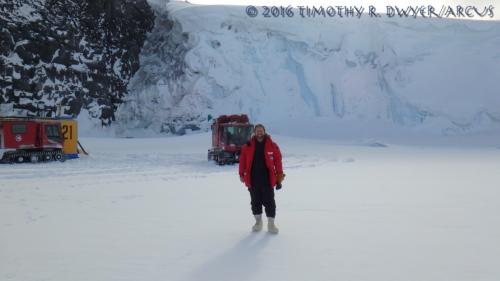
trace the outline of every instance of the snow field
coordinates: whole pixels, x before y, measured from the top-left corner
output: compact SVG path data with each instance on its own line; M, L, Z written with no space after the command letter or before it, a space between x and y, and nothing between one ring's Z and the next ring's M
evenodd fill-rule
M236 166L217 166L206 161L206 151L210 139L208 133L180 137L148 139L85 138L81 140L92 155L68 162L0 166L0 280L321 280L497 280L500 276L496 258L500 255L499 181L500 151L495 146L469 147L406 146L384 143L385 147L280 136L273 136L283 151L286 177L282 191L276 191L278 235L249 232L253 223L248 193L238 179Z

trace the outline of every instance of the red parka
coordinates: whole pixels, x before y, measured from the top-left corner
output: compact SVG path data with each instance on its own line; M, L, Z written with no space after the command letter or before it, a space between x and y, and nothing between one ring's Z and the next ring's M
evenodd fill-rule
M270 185L272 189L277 183L278 178L282 178L283 173L282 164L282 158L280 150L277 144L273 142L270 136L266 135L264 140L265 142L264 149L266 166L269 172ZM244 180L245 185L249 188L251 188L251 172L252 164L254 156L255 148L256 137L254 135L249 142L242 147L239 163L239 173L240 177Z

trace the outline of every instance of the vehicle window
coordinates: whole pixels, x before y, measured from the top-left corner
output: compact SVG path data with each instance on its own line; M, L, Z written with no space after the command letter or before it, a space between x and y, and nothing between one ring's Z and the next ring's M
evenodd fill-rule
M226 126L225 128L224 126L223 142L226 144L230 144L241 145L246 143L250 138L252 129L251 127L241 126Z
M48 125L45 127L45 131L47 138L58 141L62 138L61 137L59 133L59 127L56 125Z
M26 133L26 124L13 124L12 127L12 133L15 134L22 134Z

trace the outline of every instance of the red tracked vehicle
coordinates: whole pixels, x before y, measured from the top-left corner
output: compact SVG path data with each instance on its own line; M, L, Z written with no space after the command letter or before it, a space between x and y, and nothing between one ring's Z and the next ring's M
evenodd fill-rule
M61 129L61 121L57 119L44 118L14 117L0 117L0 161L10 163L15 162L19 163L28 162L52 161L53 160L64 161L65 157L63 153L64 141Z
M238 163L242 146L250 139L253 129L253 125L249 123L248 115L242 114L244 115L222 115L215 119L211 126L212 136L212 148L208 150L208 161L212 160L220 165Z

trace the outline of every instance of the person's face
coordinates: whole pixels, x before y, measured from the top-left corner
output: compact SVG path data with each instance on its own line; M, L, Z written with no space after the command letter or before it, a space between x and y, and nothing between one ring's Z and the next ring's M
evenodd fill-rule
M255 134L258 139L263 139L265 135L265 130L261 127L257 127L255 130Z

